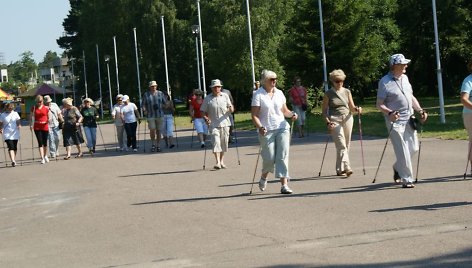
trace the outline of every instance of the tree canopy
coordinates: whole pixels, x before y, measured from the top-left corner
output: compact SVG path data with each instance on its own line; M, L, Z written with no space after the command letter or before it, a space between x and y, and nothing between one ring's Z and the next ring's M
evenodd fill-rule
M63 24L66 35L58 38L58 44L81 65L82 51L86 54L88 80L97 80L95 44L99 45L101 55L109 54L114 58L113 37L116 36L121 91L137 98L137 81L133 29L136 28L140 67L141 85L145 89L148 80L157 80L161 88L165 88L165 73L161 18L164 15L170 86L174 96L185 96L198 85L195 40L190 27L198 22L196 0L120 0L110 1L88 0L70 0L71 9ZM436 95L436 61L435 56L432 7L431 1L395 0L343 0L339 1L325 0L322 4L323 20L328 72L341 67L346 73L348 83L352 88L357 98L374 96L378 80L388 69L388 59L390 54L401 53L412 60L408 73L416 91L423 95ZM250 4L256 78L262 69L272 69L279 75L279 87L290 88L294 75L301 76L305 85L312 88L323 86L323 77L318 0L251 0ZM220 78L236 97L239 107L247 106L253 84L250 63L246 0L200 0L205 69L207 85L212 78ZM466 72L465 63L472 55L471 2L464 0L438 0L437 13L445 95L455 95ZM98 92L98 81L89 81L90 92ZM78 76L82 76L83 68L76 68ZM110 78L114 82L116 78L113 71Z

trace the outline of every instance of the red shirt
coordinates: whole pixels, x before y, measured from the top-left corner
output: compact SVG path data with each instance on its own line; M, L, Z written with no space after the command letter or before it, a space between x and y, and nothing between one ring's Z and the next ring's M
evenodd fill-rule
M301 106L302 105L306 103L306 99L307 93L306 89L304 87L300 86L299 87L293 86L290 90L289 94L290 94L292 101L293 105Z
M47 106L43 105L39 108L35 106L31 107L31 112L34 113L34 122L33 129L36 130L49 131L49 127L48 122L49 120L48 115L49 109Z
M191 100L191 103L190 103L194 110L194 118L202 118L202 114L201 113L200 108L203 102L203 100L202 99L202 103L198 103L197 99L196 98Z

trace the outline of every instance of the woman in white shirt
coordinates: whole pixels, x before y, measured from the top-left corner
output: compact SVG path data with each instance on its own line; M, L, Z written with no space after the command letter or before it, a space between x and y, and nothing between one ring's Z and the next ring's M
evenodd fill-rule
M136 105L129 101L129 95L124 95L122 99L123 103L121 110L121 117L124 123L125 130L127 135L127 146L132 148L134 152L137 152L137 139L136 134L137 126L139 118L139 113Z
M261 148L261 154L263 161L261 178L259 182L259 187L261 191L265 191L267 184L267 177L269 172L273 172L276 178L280 178L282 194L291 194L292 190L288 186L289 170L288 172L289 157L290 133L290 126L284 118L290 118L297 121L297 114L289 110L286 105L286 99L282 91L275 87L277 78L276 74L272 71L264 70L261 75L262 87L253 92L251 113L253 122L258 130L258 135Z
M8 149L12 167L16 167L16 157L17 147L18 141L20 137L20 131L21 119L18 113L14 109L14 103L7 103L5 107L5 112L0 114L0 134L3 134L3 138L7 145Z

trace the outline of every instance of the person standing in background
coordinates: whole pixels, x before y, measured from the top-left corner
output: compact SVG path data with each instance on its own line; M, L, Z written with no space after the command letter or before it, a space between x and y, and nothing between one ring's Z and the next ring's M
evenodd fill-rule
M49 163L49 159L47 155L47 147L49 131L49 108L43 104L44 98L39 94L35 99L36 102L34 106L31 108L29 122L30 128L34 133L37 139L38 143L39 151L41 159L41 164Z
M116 97L116 103L113 107L112 114L112 118L114 121L114 125L115 125L118 144L118 147L120 151L121 151L125 150L126 146L124 139L125 133L124 124L121 117L121 109L123 105L122 99L123 95L119 93Z
M83 125L89 151L90 155L95 153L96 141L97 123L96 120L100 117L97 109L91 105L94 103L92 99L88 98L83 100L83 105L80 111L83 117Z
M228 95L221 92L222 86L220 79L213 79L210 86L212 93L206 96L200 109L206 122L209 127L212 139L213 147L213 153L217 164L213 167L216 169L226 168L224 161L224 154L228 151L229 128L231 124L229 117L233 111L233 106Z
M294 111L298 116L297 124L299 136L300 138L304 137L304 127L306 118L307 102L307 91L301 84L301 79L297 75L294 79L294 84L289 91L289 99L291 104Z
M53 102L50 96L46 95L44 98L44 104L49 107L49 131L48 140L50 157L55 158L59 156L58 150L59 148L60 137L59 133L60 129L59 126L63 124L64 120L63 119L61 110L57 104Z

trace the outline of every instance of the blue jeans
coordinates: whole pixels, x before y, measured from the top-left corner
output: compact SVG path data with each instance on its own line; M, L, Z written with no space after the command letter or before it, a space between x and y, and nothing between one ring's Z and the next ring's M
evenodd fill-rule
M53 127L50 126L49 129L48 140L49 150L51 157L55 157L57 153L59 144L59 126Z
M87 147L90 149L94 149L96 145L96 134L97 128L95 127L90 127L84 126L84 130L86 137L87 143Z
M288 127L286 128L278 129L267 132L265 136L259 135L259 139L261 147L261 156L263 161L262 168L262 173L266 173L269 172L274 173L275 178L282 178L289 177L288 167L289 161L290 133L290 128ZM274 170L274 165L275 167L275 173Z

